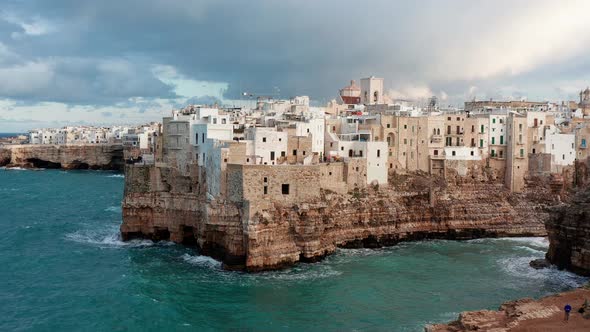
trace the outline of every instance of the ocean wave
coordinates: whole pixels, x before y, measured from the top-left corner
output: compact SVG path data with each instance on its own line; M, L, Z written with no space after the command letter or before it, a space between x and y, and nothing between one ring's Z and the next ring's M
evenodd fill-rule
M207 256L199 255L195 256L187 254L185 254L181 256L182 259L187 262L194 265L204 266L208 267L221 268L222 264L222 263L212 258Z
M325 262L319 262L321 263L308 264L304 264L282 271L276 271L264 272L257 274L251 276L259 281L277 280L288 281L305 281L322 279L331 278L342 275L342 272L335 270Z
M503 237L499 238L483 238L479 239L469 240L467 242L474 243L478 243L501 242L510 242L522 244L526 244L534 247L543 248L547 249L549 246L549 242L547 238L541 237Z
M1 167L1 169L15 171L23 171L28 170L28 169L20 167Z
M97 245L101 248L110 248L133 247L148 247L156 244L150 240L140 240L122 241L118 228L117 230L99 231L79 231L71 233L65 235L66 239L76 242L86 244Z
M124 178L124 174L115 174L107 176L109 178Z
M121 206L111 206L107 208L103 211L108 212L121 212Z
M586 283L589 279L564 270L559 270L555 267L536 270L529 265L530 261L537 259L542 258L542 254L537 256L519 257L515 257L499 259L497 263L502 270L511 275L516 277L530 279L543 280L555 282L568 287L580 287Z

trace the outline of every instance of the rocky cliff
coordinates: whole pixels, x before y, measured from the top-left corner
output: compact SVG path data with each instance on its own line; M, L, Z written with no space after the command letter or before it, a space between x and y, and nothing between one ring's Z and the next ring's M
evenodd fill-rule
M590 276L590 187L579 192L574 196L569 204L564 204L558 207L553 208L551 215L546 224L550 245L546 258L552 263L561 268L567 269L579 274Z
M494 331L498 332L515 331L590 331L590 321L589 308L584 305L585 300L590 298L590 290L584 289L577 289L572 291L546 297L538 300L534 300L530 298L507 302L501 305L498 311L484 310L461 313L457 320L448 324L431 325L425 328L425 332L452 332L475 331ZM570 304L573 309L568 323L563 322L564 315L563 310L564 304ZM577 311L584 306L583 314Z
M119 144L106 144L102 145L96 144L88 144L86 145L10 145L0 146L0 166L31 168L51 168L74 169L93 169L116 170L122 170L124 165L123 154L123 147Z
M510 194L501 183L485 181L450 181L434 183L415 175L396 180L397 184L382 188L373 187L365 190L356 190L344 195L324 190L321 198L300 204L283 204L269 201L245 202L238 203L216 199L203 193L198 177L182 176L166 169L131 166L126 169L126 190L123 205L123 222L121 229L123 238L147 237L155 240L170 239L176 242L197 245L203 253L222 260L226 268L256 271L286 267L301 261L316 261L335 251L337 247L376 247L393 245L401 241L429 239L464 239L507 236L542 236L546 234L544 223L548 217L546 207L553 204L551 191L543 187L531 187L523 194Z

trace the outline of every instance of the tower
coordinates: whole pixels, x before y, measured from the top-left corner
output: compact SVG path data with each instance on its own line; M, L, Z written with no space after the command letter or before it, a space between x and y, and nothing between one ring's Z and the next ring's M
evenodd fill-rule
M369 105L379 104L383 104L383 78L377 78L373 76L361 79L361 103Z

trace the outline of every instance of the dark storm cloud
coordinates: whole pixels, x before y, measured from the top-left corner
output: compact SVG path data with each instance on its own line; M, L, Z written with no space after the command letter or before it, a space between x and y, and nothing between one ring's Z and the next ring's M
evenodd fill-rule
M409 84L430 86L434 92L449 90L451 95L461 95L472 86L511 85L519 76L524 85L537 81L542 75L534 72L540 65L562 61L573 55L587 55L587 48L564 47L564 41L576 31L587 27L576 13L583 11L584 2L518 1L392 1L388 0L362 1L343 0L339 1L263 0L259 1L113 0L98 1L46 0L21 1L9 0L3 6L3 12L11 15L10 21L0 19L0 40L17 59L0 55L0 96L14 99L55 101L78 104L105 104L123 101L131 97L174 98L173 87L156 78L151 69L154 65L170 65L188 79L230 83L225 97L233 98L245 90L259 95L274 93L277 86L284 97L296 94L307 94L320 101L335 96L338 89L350 79L373 74L386 77L386 85L395 88ZM22 83L13 86L2 77L19 78ZM560 12L553 7L569 13L567 19L562 20ZM589 69L585 63L579 70ZM546 24L549 17L553 25Z

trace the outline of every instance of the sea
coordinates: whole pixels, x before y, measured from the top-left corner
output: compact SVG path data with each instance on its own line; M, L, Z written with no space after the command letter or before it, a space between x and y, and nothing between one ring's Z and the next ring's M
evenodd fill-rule
M543 238L507 238L464 241L436 241L405 243L390 248L340 250L318 263L297 265L286 270L253 274L223 271L220 262L199 254L196 250L171 243L142 240L122 242L119 236L124 179L121 173L98 171L80 171L0 169L0 331L354 331L423 331L424 324L445 322L455 319L461 311L498 308L505 301L527 297L537 298L583 285L587 279L556 269L535 270L529 267L529 261L543 257L549 243Z

